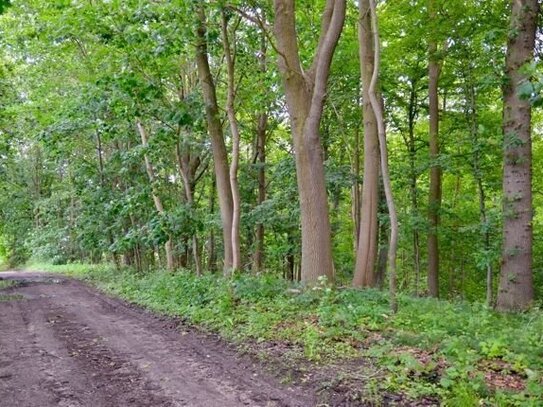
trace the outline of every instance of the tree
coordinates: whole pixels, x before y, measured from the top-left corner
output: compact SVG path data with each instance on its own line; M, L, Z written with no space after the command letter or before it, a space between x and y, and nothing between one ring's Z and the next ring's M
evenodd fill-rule
M206 20L204 5L199 5L196 10L197 14L197 22L198 26L197 31L196 60L198 69L198 73L204 99L208 130L211 140L215 171L216 185L218 193L223 232L224 252L223 268L225 273L229 273L233 265L232 231L233 209L233 201L228 160L221 121L219 115L219 111L214 80L209 65L208 54Z
M240 133L235 104L236 98L235 65L236 50L235 45L235 29L234 32L234 49L232 52L229 30L229 18L223 8L222 13L221 30L223 47L227 71L227 95L226 110L232 138L232 153L229 174L233 207L232 212L231 238L232 252L232 268L235 270L241 270L240 224L241 210L241 204L238 177L239 160L240 150Z
M503 89L504 104L503 121L504 150L503 187L503 236L502 263L497 301L497 308L505 311L525 309L530 305L534 297L532 266L532 250L533 238L532 221L533 217L532 196L532 170L531 109L530 100L521 96L521 87L530 79L524 69L533 59L535 36L539 14L539 5L537 0L511 0L511 15L507 45L505 69L506 82Z
M429 225L430 229L428 235L428 289L430 296L439 297L439 254L438 231L440 220L440 212L442 193L442 180L441 167L439 163L439 100L438 95L439 79L441 71L441 61L438 52L438 47L436 39L434 38L437 21L436 0L429 0L428 4L429 22L431 31L428 49L429 60L428 69L429 82L428 86L429 104L429 145L431 166L430 167L430 178L428 212Z
M389 287L391 308L392 312L396 312L398 307L396 297L397 286L396 279L396 257L398 237L398 224L396 208L393 196L388 164L388 149L386 139L386 133L385 120L382 107L382 102L378 97L377 88L380 66L380 43L377 12L376 7L375 0L369 0L374 46L374 66L369 89L369 96L377 124L378 132L381 169L386 200L390 221L390 233L388 253L389 273Z
M274 29L279 57L279 67L283 80L295 149L296 167L301 213L302 244L301 279L304 283L315 284L320 276L327 276L330 282L334 280L334 270L332 258L330 224L324 171L322 147L319 132L329 73L333 55L343 27L346 9L346 0L327 0L322 17L321 31L316 52L311 67L305 71L300 59L296 29L294 0L274 0L275 19Z
M269 115L267 106L260 106L256 115L256 130L255 151L255 160L257 164L257 181L258 185L257 200L257 205L262 205L266 199L266 143L267 139ZM253 262L254 270L258 272L262 270L264 261L264 246L265 230L264 223L261 221L256 224L256 238L254 256ZM259 66L259 73L264 76L268 70L267 55L267 42L265 33L261 33L260 44L260 50L258 58ZM264 85L264 81L260 81L260 86Z
M371 20L370 0L360 0L359 5L359 20L358 27L359 49L362 89L364 132L364 165L363 182L360 213L360 222L354 274L352 283L354 287L373 287L375 282L375 272L378 244L378 228L379 172L380 161L379 154L379 143L377 123L370 95L370 87L375 65L375 57L373 31Z

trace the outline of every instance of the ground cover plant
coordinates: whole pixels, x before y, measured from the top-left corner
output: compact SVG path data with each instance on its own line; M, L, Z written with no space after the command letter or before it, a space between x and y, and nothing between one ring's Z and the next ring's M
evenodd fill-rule
M226 338L239 344L249 340L259 342L284 342L295 346L286 358L305 359L320 366L360 358L371 361L369 369L374 369L361 397L387 392L406 394L414 400L426 397L437 397L445 406L496 405L538 406L543 396L543 317L538 309L519 315L500 314L482 304L400 296L398 314L390 314L387 296L378 290L361 291L347 288L333 288L324 282L313 289L305 289L270 275L254 276L238 274L230 278L218 278L214 275L197 276L188 272L171 272L139 273L129 270L117 271L111 266L74 265L61 266L33 265L34 269L58 271L83 279L110 293L164 314L180 317L191 323L219 333Z

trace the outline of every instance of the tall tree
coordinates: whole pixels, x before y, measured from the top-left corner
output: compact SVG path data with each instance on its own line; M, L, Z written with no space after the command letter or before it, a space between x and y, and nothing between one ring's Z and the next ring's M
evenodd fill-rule
M364 168L360 216L360 222L354 274L352 284L356 287L372 287L375 282L375 272L378 244L378 225L379 179L379 144L377 123L370 96L370 86L375 67L374 41L369 0L359 0L359 21L358 26L359 48L359 54L363 95L364 149Z
M240 133L235 104L236 96L235 67L235 58L236 54L235 39L235 27L234 30L234 49L232 50L229 31L229 18L223 8L221 26L222 40L227 72L227 96L226 109L232 140L232 153L229 174L233 207L232 212L231 238L232 252L232 267L235 271L241 269L240 225L241 209L241 205L238 176L240 145Z
M369 89L369 95L372 107L374 112L378 130L379 147L381 168L385 197L389 214L390 222L390 233L388 253L389 282L390 302L392 312L396 312L398 307L396 296L397 287L396 266L396 259L398 236L398 223L396 207L393 195L388 163L388 150L386 138L386 132L385 121L382 104L382 100L378 96L377 87L379 75L381 54L380 51L380 40L378 24L378 20L375 0L369 0L374 46L374 66Z
M229 273L233 265L232 235L233 201L229 172L228 158L224 138L222 124L220 119L215 86L209 63L208 54L206 19L204 5L197 5L197 28L196 59L199 78L204 100L207 122L207 127L211 140L217 191L223 231L224 253L223 269L225 273Z
M438 93L439 79L441 71L441 62L438 52L438 48L437 41L435 37L435 27L437 20L436 0L429 0L428 5L429 20L430 24L429 53L429 63L428 67L429 81L428 85L429 103L429 131L430 177L428 215L430 229L428 235L428 287L429 295L435 297L439 297L439 258L438 229L440 221L440 214L442 191L441 179L442 175L441 167L439 163L439 102Z
M320 276L327 276L330 281L335 280L331 246L331 234L323 158L323 151L319 132L331 63L335 48L339 40L344 24L346 8L346 0L327 0L322 17L321 31L316 52L311 67L305 71L301 62L297 38L294 0L274 0L275 18L274 30L279 54L279 67L282 75L294 143L296 159L296 168L301 214L302 245L301 280L306 283L315 284Z
M268 110L266 106L261 106L257 116L255 151L255 159L258 163L257 172L258 191L257 196L257 204L262 205L266 199L266 145L268 129ZM254 257L254 270L258 272L263 268L264 256L264 242L265 232L264 223L261 221L256 224L256 237ZM265 34L261 32L260 52L258 58L260 75L265 75L268 69L267 56L267 42Z
M505 67L506 82L503 89L504 106L503 117L504 151L503 190L503 236L502 263L497 301L497 308L501 310L515 310L528 308L534 297L532 265L532 245L533 241L532 222L533 217L532 196L532 172L531 109L530 100L521 96L521 86L529 80L528 74L523 69L533 58L536 31L539 12L538 0L512 0L511 5L511 16L508 37Z

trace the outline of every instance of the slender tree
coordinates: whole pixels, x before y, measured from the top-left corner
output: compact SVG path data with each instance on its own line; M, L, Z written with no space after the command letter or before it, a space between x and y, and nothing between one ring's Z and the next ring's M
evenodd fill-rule
M369 0L359 0L359 16L358 31L362 89L364 133L364 170L360 214L360 222L354 274L352 284L356 287L372 287L375 283L375 270L378 248L378 230L379 174L380 158L377 122L371 101L370 92L371 81L375 68L375 58L374 41L372 28L370 4Z
M204 5L200 4L197 8L197 28L196 59L199 78L205 105L208 132L210 136L214 161L216 184L223 231L224 253L223 269L226 274L230 273L233 265L232 234L233 202L229 172L228 158L224 138L222 125L219 114L215 84L211 73L208 56L206 18Z
M262 205L266 199L266 145L268 129L268 112L266 106L260 108L257 117L255 152L255 158L258 164L257 173L258 171L257 180L258 184L257 201L257 205ZM264 257L264 244L265 230L264 223L261 221L256 224L256 237L254 257L254 267L255 271L261 271L263 267ZM263 32L261 38L260 51L258 59L260 72L263 76L267 71L268 67L267 58L267 41Z
M390 233L388 253L389 282L390 302L392 312L396 312L398 307L396 298L397 284L396 256L397 252L398 232L398 222L396 208L393 195L388 163L388 150L386 138L386 129L382 103L378 95L377 88L380 66L380 41L377 14L375 0L369 0L374 46L374 68L371 79L369 90L369 95L372 107L375 114L378 130L381 169L386 200L390 221Z
M235 68L235 44L232 50L228 26L228 16L223 8L222 13L221 28L222 40L227 72L227 97L226 108L227 116L230 127L230 133L232 137L232 151L229 175L233 207L231 233L232 257L232 269L237 270L241 269L240 223L241 211L241 201L238 180L238 176L240 145L240 133L238 121L236 115L235 101L236 97Z
M435 26L437 13L435 0L429 0L428 5L429 18L431 29L429 44L429 63L428 67L429 81L428 85L429 103L429 132L430 172L429 200L428 207L428 217L430 229L428 235L428 287L429 295L435 297L439 297L439 256L438 229L440 221L440 213L442 193L442 187L441 183L442 173L440 165L438 161L439 157L439 100L438 95L439 79L441 71L441 63L438 53L437 41L434 37Z

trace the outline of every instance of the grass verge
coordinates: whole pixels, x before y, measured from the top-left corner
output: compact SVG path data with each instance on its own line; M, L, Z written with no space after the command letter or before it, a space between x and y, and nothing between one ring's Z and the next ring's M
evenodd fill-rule
M180 316L189 322L219 333L227 339L236 342L252 341L256 343L278 342L293 345L292 349L298 349L304 358L320 366L361 357L370 362L376 373L365 378L367 394L396 393L406 395L413 400L429 397L439 399L442 405L457 406L541 406L543 398L543 314L538 308L524 314L506 315L496 313L482 304L455 303L430 299L417 299L405 296L399 298L399 311L395 316L390 314L386 295L376 290L335 289L324 285L311 290L305 290L270 275L257 276L237 275L230 279L209 275L199 277L187 272L170 273L162 272L139 274L129 270L117 271L108 266L69 265L65 266L33 265L32 269L61 272L83 279L108 292L167 315Z
M13 286L16 285L14 281L8 280L0 280L0 290L8 288Z

